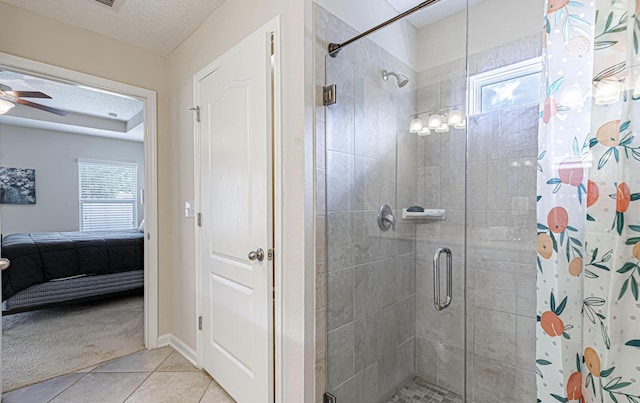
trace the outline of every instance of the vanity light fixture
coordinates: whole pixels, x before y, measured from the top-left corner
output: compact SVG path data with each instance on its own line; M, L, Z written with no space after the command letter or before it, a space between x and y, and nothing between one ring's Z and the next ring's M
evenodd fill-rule
M425 136L430 134L433 132L442 133L449 132L452 127L456 129L464 129L466 126L465 114L458 108L452 108L450 109L443 109L436 111L420 112L414 115L410 123L409 132L414 133L420 136ZM428 117L425 124L424 117ZM421 120L420 116L424 116Z

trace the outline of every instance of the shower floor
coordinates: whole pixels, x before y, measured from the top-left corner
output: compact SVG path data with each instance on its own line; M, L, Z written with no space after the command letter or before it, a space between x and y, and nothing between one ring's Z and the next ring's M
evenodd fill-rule
M406 385L395 395L387 403L421 403L425 402L452 403L463 403L462 397L450 391L428 383L416 377L412 382Z

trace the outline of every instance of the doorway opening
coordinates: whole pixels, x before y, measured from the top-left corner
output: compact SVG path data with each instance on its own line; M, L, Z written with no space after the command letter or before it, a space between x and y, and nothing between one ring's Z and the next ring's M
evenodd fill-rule
M157 347L157 166L156 161L156 94L152 91L0 53L0 81L5 99L17 106L14 111L0 117L0 134L24 143L24 155L32 158L31 151L39 149L43 153L40 160L40 170L21 165L30 158L16 159L5 151L0 159L0 167L30 169L35 177L35 204L3 207L26 207L24 232L19 226L19 221L5 219L2 223L7 225L2 232L6 241L8 233L61 233L62 242L73 246L79 253L69 257L77 273L55 272L65 268L65 260L55 261L58 251L46 256L41 284L29 284L45 298L34 302L37 308L47 307L47 303L69 302L59 298L47 299L47 287L65 293L65 286L74 283L81 292L74 296L77 304L59 310L68 310L73 315L90 306L98 311L108 309L112 301L88 302L99 294L119 295L143 288L145 292L121 299L120 303L138 313L137 322L130 323L131 328L143 328L139 349ZM105 360L132 352L115 343ZM50 213L40 211L45 219L28 221L40 202L44 209L53 207ZM58 193L59 206L45 206L45 202L52 193ZM105 106L113 109L103 118L91 112ZM15 307L14 312L31 309L28 299ZM104 236L105 230L121 232L115 239ZM35 241L46 241L47 236L35 235L26 238ZM89 272L79 271L83 264L89 267ZM57 178L66 180L64 184L53 183ZM60 221L61 210L69 216ZM41 141L50 142L43 151ZM29 384L44 379L29 379ZM67 89L57 93L56 86ZM52 87L38 87L48 82ZM58 109L61 113L54 113L49 109ZM107 254L107 262L99 260ZM19 294L17 282L14 290ZM52 104L60 100L59 106Z

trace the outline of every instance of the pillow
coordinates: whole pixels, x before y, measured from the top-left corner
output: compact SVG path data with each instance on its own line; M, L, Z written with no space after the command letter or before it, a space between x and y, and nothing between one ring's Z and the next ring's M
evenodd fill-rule
M145 231L144 226L144 219L143 219L140 224L138 228L139 233L140 232L144 232Z

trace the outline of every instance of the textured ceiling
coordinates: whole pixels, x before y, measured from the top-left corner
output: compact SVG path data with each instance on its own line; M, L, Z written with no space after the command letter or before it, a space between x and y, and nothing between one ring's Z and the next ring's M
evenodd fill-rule
M202 24L225 0L116 0L113 9L91 0L1 0L6 3L98 33L155 52L165 55L171 52Z

